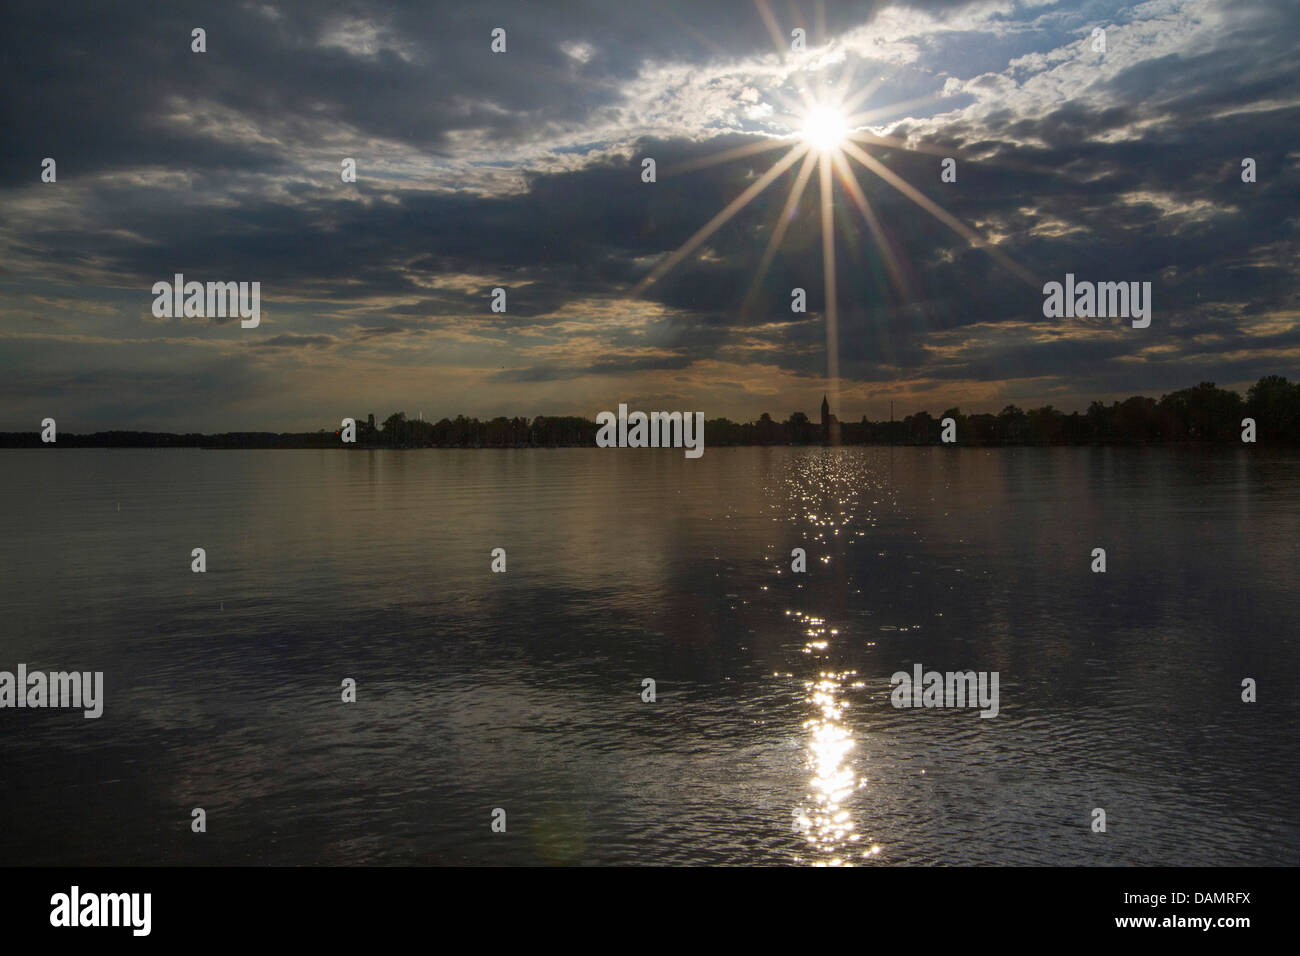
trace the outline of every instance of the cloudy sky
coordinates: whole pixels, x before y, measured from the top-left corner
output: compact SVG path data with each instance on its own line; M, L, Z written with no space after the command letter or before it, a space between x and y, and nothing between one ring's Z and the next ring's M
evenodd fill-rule
M1071 411L1094 399L1160 393L1207 380L1242 389L1263 374L1300 375L1300 300L1295 281L1300 222L1300 7L1293 0L836 3L791 2L334 2L63 4L10 0L0 15L0 430L33 430L49 415L62 429L317 430L354 414L585 414L628 404L743 419L815 410L827 390L845 419L959 405L970 412L1049 403ZM1042 285L1070 273L1091 281L1151 281L1154 308L1149 329L1122 319L1045 319ZM262 322L153 317L151 286L178 273L202 281L260 281ZM845 112L869 165L836 149L803 163L807 103ZM668 258L746 191L758 194L677 261ZM828 336L824 214L834 243L834 335ZM956 157L957 182L941 182L942 158ZM792 288L806 288L808 311L791 312ZM489 309L494 287L507 289L506 313ZM831 163L829 207L823 203L822 155ZM43 158L57 160L57 182L41 182ZM356 159L357 182L341 181L342 159ZM1255 159L1258 182L1242 183L1243 158ZM206 53L191 52L193 28L206 30ZM657 182L641 181L645 157L656 160ZM506 30L506 52L491 51L493 29Z

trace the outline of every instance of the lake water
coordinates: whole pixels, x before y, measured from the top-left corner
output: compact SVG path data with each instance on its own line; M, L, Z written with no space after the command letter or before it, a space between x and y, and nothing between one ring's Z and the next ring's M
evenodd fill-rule
M1300 864L1298 717L1300 713L1299 453L1263 449L710 448L696 461L678 451L594 449L389 451L13 450L0 452L6 518L0 546L0 669L104 671L105 715L89 721L76 710L0 709L0 850L8 864L268 863L273 864ZM919 663L938 671L998 671L1001 712L990 720L971 709L894 709L889 676ZM192 548L206 548L207 573L191 573ZM507 573L491 573L491 549L506 549ZM807 573L790 572L794 547L807 549ZM1241 702L1244 677L1258 681L1258 703ZM1106 548L1107 573L1090 572L1094 547ZM207 811L207 833L190 832L194 807ZM1106 810L1107 833L1091 832L1093 808ZM342 703L340 684L355 678L357 703ZM506 833L491 831L493 809L506 810ZM657 700L642 702L642 679L655 680Z

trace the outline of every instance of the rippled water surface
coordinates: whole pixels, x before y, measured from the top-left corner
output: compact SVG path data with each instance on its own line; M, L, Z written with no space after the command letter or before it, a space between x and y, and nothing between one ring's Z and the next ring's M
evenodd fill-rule
M6 531L0 539L0 670L103 670L107 704L99 721L68 710L0 710L0 848L7 863L1300 864L1298 719L1300 515L1295 452L1182 449L711 448L697 461L670 450L354 451L38 450L0 452ZM889 675L919 662L927 669L999 672L1000 715L988 720L969 709L894 709ZM1259 703L1240 702L1244 677L1259 681ZM206 548L207 574L190 572L192 548ZM207 810L207 833L189 832L193 807ZM1090 573L1094 547L1106 548L1108 573ZM807 549L808 573L791 573L793 548ZM342 678L357 680L357 703L340 702ZM1108 833L1089 831L1095 807L1106 809ZM507 573L489 571L495 547L507 550ZM507 811L507 833L490 831L493 809ZM656 681L657 701L641 701L643 678Z

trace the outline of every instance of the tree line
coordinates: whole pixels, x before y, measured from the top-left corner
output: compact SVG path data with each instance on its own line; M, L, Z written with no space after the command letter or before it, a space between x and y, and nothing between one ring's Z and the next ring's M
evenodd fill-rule
M1241 442L1244 418L1254 418L1258 442L1300 442L1300 384L1272 374L1252 385L1245 397L1207 382L1167 394L1158 400L1138 395L1109 405L1094 400L1086 411L1067 414L1048 405L1026 410L1010 404L997 413L966 414L954 406L936 416L922 410L900 420L843 422L838 425L842 444L940 444L943 418L954 418L958 443L981 445L1030 444L1150 443L1194 441ZM399 411L377 426L372 415L364 422L358 416L357 445L363 447L543 447L595 445L596 422L579 417L497 418L485 421L459 416L434 422L408 419ZM705 446L819 444L828 441L821 422L797 411L781 422L764 412L757 421L742 424L722 418L705 421Z
M839 439L843 444L939 444L943 418L954 418L958 444L972 445L1157 443L1190 441L1240 443L1244 418L1254 419L1259 442L1300 442L1300 384L1269 374L1250 387L1245 397L1207 381L1154 399L1137 395L1108 405L1094 400L1085 412L1063 413L1050 405L1024 410L1010 404L997 413L966 414L954 406L935 417L923 410L894 421L841 422ZM357 416L355 448L483 448L595 446L596 421L574 416L498 417L485 421L460 415L435 421L408 418L398 411L377 424L373 415ZM328 448L340 447L340 429L303 433L233 432L210 435L120 431L58 435L58 445L74 447ZM827 441L821 422L797 411L781 422L764 413L755 422L739 423L722 418L705 421L705 446L819 444ZM38 432L0 433L0 447L41 447Z

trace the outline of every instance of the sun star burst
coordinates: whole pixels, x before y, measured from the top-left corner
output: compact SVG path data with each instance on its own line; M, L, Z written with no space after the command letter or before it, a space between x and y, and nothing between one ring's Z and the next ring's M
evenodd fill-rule
M820 214L828 391L834 398L839 392L839 343L834 192L837 184L863 219L882 262L887 279L900 303L915 301L899 246L875 211L853 165L871 173L1023 281L1034 286L1034 276L991 242L888 168L880 159L862 147L966 158L953 148L903 140L872 131L871 124L916 106L932 104L935 96L863 109L863 105L875 96L884 78L864 84L851 93L854 69L848 68L834 89L813 93L806 85L798 90L800 102L793 102L781 92L771 95L781 110L774 118L789 133L768 136L694 160L671 171L677 173L786 148L786 152L760 174L751 173L749 185L679 247L659 260L635 285L630 294L636 298L699 249L705 241L788 171L793 178L785 203L776 218L741 308L747 314L758 302L760 289L815 174L820 194ZM783 56L779 30L765 0L756 0Z
M818 107L810 110L805 119L801 135L804 141L817 151L825 153L838 151L848 135L848 125L842 113L830 107Z

